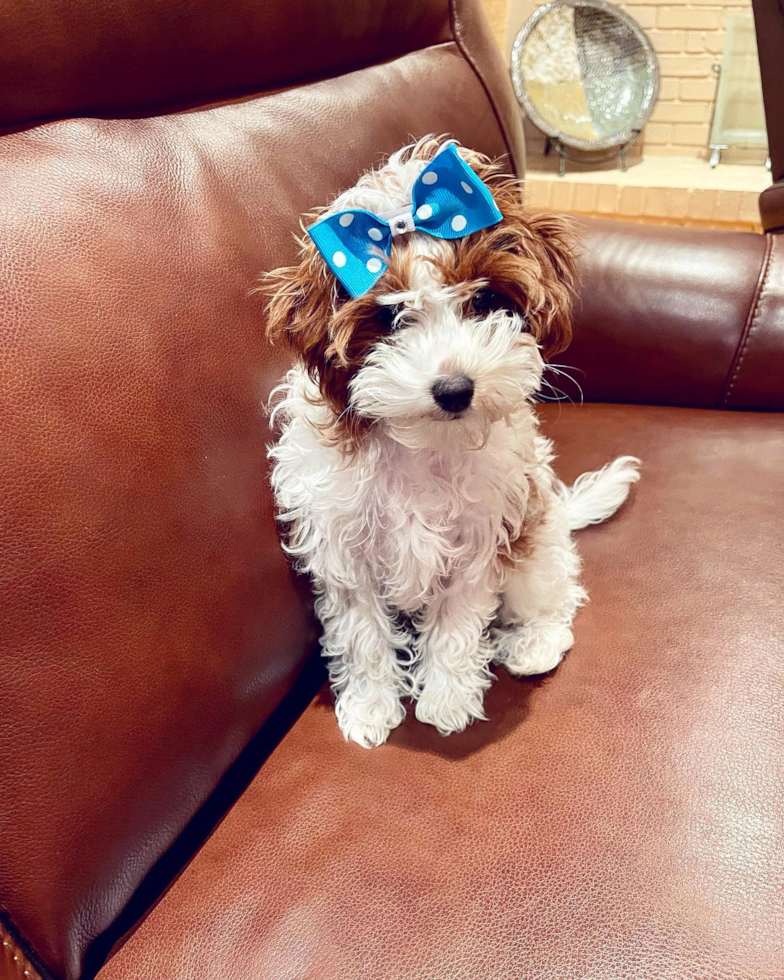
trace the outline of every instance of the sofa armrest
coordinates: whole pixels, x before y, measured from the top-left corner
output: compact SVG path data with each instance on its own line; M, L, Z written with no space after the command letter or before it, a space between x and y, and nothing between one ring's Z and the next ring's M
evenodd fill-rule
M746 233L688 229L596 220L580 221L580 295L577 303L574 341L562 358L582 387L585 399L704 407L784 409L784 238Z
M784 230L784 89L781 72L781 53L784 48L784 7L779 0L753 0L753 11L765 111L768 142L773 184L762 192L760 199L760 213L763 228L767 231Z

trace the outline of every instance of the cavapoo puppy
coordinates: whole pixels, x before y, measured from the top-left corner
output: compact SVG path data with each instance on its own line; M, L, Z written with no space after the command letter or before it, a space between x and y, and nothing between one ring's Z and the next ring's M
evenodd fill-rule
M405 716L404 699L414 698L416 717L446 735L484 718L483 703L494 661L516 675L542 674L555 667L574 642L570 623L587 595L579 583L580 562L570 532L606 519L622 504L638 474L638 460L625 456L565 487L552 472L552 443L539 433L535 405L547 360L569 343L574 266L567 227L558 216L525 213L517 180L501 175L485 156L430 136L399 151L310 219L298 266L272 271L262 287L269 295L269 336L290 346L297 363L273 397L281 438L271 450L273 489L288 532L286 548L312 580L340 729L361 746L380 745Z

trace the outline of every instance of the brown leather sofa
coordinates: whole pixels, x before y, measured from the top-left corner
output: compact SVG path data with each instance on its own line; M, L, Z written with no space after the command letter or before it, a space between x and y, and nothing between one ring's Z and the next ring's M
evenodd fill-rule
M782 109L784 83L781 72L781 61L784 50L784 0L752 0L753 7L766 117L770 159L773 182L760 196L760 210L763 229L773 232L784 232L784 113Z
M623 452L642 456L644 477L618 517L580 536L591 603L578 615L575 650L552 676L520 682L501 672L488 697L489 722L447 739L411 719L372 753L342 742L324 689L306 583L293 578L279 549L266 477L264 400L285 362L265 344L262 306L249 292L259 272L293 258L297 218L411 136L444 131L524 172L522 130L503 66L475 0L198 0L190 5L139 0L7 0L0 8L0 392L0 575L0 899L2 980L305 980L780 980L784 976L782 694L784 505L784 398L784 257L777 237L595 223L585 226L580 311L568 363L578 369L587 404L543 407L565 479Z

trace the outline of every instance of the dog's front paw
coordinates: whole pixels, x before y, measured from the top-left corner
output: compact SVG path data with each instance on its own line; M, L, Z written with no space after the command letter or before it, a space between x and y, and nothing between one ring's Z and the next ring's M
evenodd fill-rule
M487 721L483 706L484 694L490 683L490 675L485 673L477 677L469 675L452 675L444 671L435 670L430 672L420 687L415 710L416 718L420 721L432 725L444 736L463 730L475 720Z
M555 668L573 644L573 634L569 627L560 623L544 623L544 624L520 626L496 631L495 635L496 651L495 661L505 666L509 672L515 675L534 675L546 673Z
M360 692L350 683L338 696L335 709L339 726L345 738L365 748L371 748L383 744L392 730L400 724L405 717L405 709L398 695L394 692L379 686L370 691L365 684Z

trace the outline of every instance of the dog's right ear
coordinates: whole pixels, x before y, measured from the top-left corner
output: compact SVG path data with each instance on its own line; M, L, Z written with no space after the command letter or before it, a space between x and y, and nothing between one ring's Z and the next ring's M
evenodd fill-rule
M379 328L378 306L373 296L351 303L308 236L300 240L301 258L300 265L275 269L264 276L258 290L268 298L266 332L271 342L285 343L317 386L324 404L332 413L332 424L324 427L324 438L346 453L352 453L359 443L362 424L349 409L350 397L349 385L352 375L363 358L370 340L377 339Z
M309 237L305 236L300 241L302 258L299 265L275 269L265 275L259 289L268 299L266 333L273 343L285 343L305 367L312 378L317 379L324 368L327 349L330 343L330 324L339 304L337 281L331 273Z

